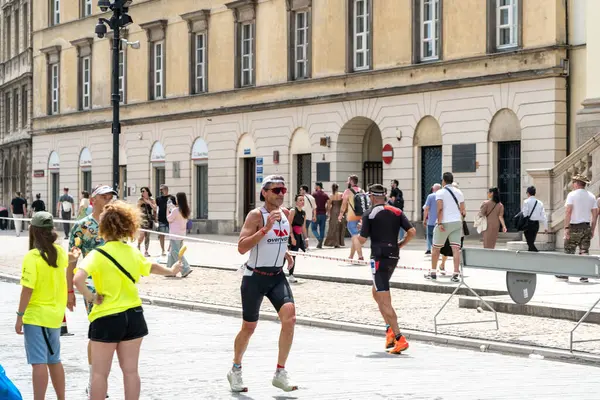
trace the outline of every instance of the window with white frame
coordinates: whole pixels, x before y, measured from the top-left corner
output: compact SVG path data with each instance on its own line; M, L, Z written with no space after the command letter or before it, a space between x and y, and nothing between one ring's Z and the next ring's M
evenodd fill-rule
M421 17L421 32L420 57L422 61L435 60L439 58L439 42L440 28L439 30L440 7L439 0L422 0L420 13Z
M197 33L195 36L195 72L194 79L195 89L195 93L203 93L206 89L206 33Z
M82 0L82 16L85 17L92 15L92 0Z
M241 86L253 85L254 83L253 56L254 57L253 51L254 43L254 23L245 23L241 25L241 66L240 70L241 76L240 78Z
M164 51L164 42L161 41L154 44L154 99L162 99L164 96Z
M119 87L120 103L123 104L125 103L126 86L126 58L125 51L121 50L119 53L118 81Z
M91 107L91 98L90 94L91 82L91 75L90 73L91 61L89 56L81 58L81 108L84 110L89 110Z
M59 73L60 71L58 62L54 64L50 64L50 115L59 114Z
M354 71L367 69L370 67L369 62L370 43L369 18L369 2L372 0L353 0L353 14L352 18L353 24L353 67Z
M496 45L498 49L508 48L517 46L518 42L518 0L496 0Z
M309 77L308 64L308 53L309 39L308 31L309 27L308 22L308 11L295 12L295 22L294 47L295 51L294 56L294 79L301 79Z
M51 9L50 7L51 13L51 25L56 25L60 24L60 0L51 0Z

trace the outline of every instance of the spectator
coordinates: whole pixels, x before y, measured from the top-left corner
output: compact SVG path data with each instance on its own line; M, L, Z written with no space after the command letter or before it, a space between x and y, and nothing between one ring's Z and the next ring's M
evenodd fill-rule
M305 197L305 201L304 210L306 214L306 225L307 235L305 239L306 249L307 251L309 248L309 234L311 226L316 218L316 204L315 199L309 192L309 187L306 185L302 185L300 188L300 194Z
M307 235L305 220L306 222L306 214L303 209L305 201L302 195L299 194L295 196L295 207L291 209L288 220L291 221L292 232L290 236L290 250L297 252L301 250L306 253L304 237ZM293 255L294 262L293 267L289 269L289 282L296 283L297 281L293 274L296 266L296 257Z
M391 181L391 189L389 197L389 204L403 211L404 205L403 192L399 188L399 181L395 179ZM401 226L399 232L399 240L403 239L405 232Z
M431 191L427 198L424 206L424 210L423 225L426 230L427 246L426 255L431 255L431 251L433 239L433 234L437 218L437 213L436 192L442 187L438 182L432 186Z
M8 219L3 219L5 218L9 218L9 213L7 208L1 205L0 206L0 230L5 230L8 228L9 224Z
M39 212L46 211L46 207L44 201L41 200L41 194L39 193L35 195L36 199L31 205L33 214L31 215L35 215L35 213Z
M21 197L21 192L16 192L16 195L11 202L11 211L14 218L19 219L23 219L27 213L27 201ZM24 225L22 220L14 220L14 223L17 237L19 237L22 229Z
M185 236L187 221L190 215L190 211L185 193L179 191L176 195L177 205L171 204L171 208L167 210L167 219L169 223L169 233L178 236ZM170 268L178 261L178 255L183 245L184 240L179 237L170 237L169 253L167 263L167 267ZM192 271L184 256L181 261L183 268L181 274L182 278L186 278Z
M323 185L321 182L317 182L315 186L315 190L312 196L313 196L316 205L315 214L313 221L312 231L318 241L317 248L321 249L325 238L325 230L327 219L327 208L329 200L329 196L323 191Z
M343 201L342 206L337 220L341 222L347 211L347 228L351 235L352 244L349 258L353 259L355 253L358 253L358 260L360 261L364 260L362 252L362 247L358 237L360 233L358 226L362 218L362 215L357 215L354 211L354 199L356 194L362 193L362 189L358 185L358 177L355 175L350 175L347 181L347 187L342 197Z
M140 208L142 217L141 228L147 230L152 230L156 214L156 210L157 206L148 187L142 187L140 191L142 196L138 200L138 207ZM144 242L145 246L145 256L148 257L150 256L149 252L150 232L140 231L138 241L138 250L141 250L141 243Z
M339 188L338 184L334 183L332 185L332 193L328 205L329 226L327 236L324 245L331 247L338 248L345 245L344 243L345 225L346 227L345 221L338 221L338 216L340 212L342 204L342 195L338 192Z
M489 249L494 249L497 241L500 225L502 226L502 231L507 233L507 230L504 219L504 207L500 200L499 191L497 187L493 187L488 190L488 200L482 203L479 213L479 216L487 218L487 228L483 233L483 247Z
M157 197L156 204L158 208L157 214L158 228L159 236L159 240L162 252L161 255L164 256L166 255L164 242L165 242L165 234L169 232L169 224L167 218L167 211L169 207L169 203L176 204L176 198L172 195L169 194L169 189L167 185L161 183L160 188L161 196Z
M69 188L65 186L63 195L59 199L57 206L57 210L59 210L60 218L66 221L70 221L73 209L74 202L73 197L69 195ZM63 223L63 228L65 236L65 239L68 239L71 227L69 222Z
M527 187L527 199L524 201L522 209L522 216L529 216L529 222L525 227L523 231L528 247L528 251L533 252L538 252L538 250L534 243L540 227L540 222L542 222L544 226L544 233L548 233L548 223L543 203L535 198L536 190L534 186Z
M85 190L81 192L82 197L80 202L78 211L77 220L84 218L87 214L88 207L90 206L90 200L89 198L90 196L88 191Z

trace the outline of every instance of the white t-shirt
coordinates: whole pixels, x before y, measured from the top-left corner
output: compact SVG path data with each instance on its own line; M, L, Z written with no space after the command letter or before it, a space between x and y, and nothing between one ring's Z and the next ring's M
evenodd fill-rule
M443 211L442 219L441 223L460 222L462 219L459 206L456 203L452 195L448 192L450 189L455 196L458 201L459 205L464 202L464 197L461 191L455 188L450 185L448 185L442 189L441 189L436 192L436 202L441 199L443 202L443 206L442 213Z
M594 195L585 189L577 189L569 193L566 200L565 207L572 204L571 224L590 223L592 218L591 213L592 209L597 209L598 207L596 199Z
M305 204L303 208L306 214L307 221L312 221L313 217L313 211L316 206L315 200L313 196L307 193L304 195L305 199Z

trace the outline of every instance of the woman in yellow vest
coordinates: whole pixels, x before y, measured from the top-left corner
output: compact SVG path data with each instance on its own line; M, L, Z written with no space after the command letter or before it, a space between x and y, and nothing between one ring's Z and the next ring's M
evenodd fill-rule
M171 269L152 263L138 250L128 245L127 241L135 238L142 222L140 210L122 201L114 201L105 206L99 221L99 234L107 244L96 248L84 258L75 273L74 284L88 302L94 305L88 317L90 324L88 336L91 342L92 370L91 400L105 400L109 375L113 357L116 350L123 374L126 399L139 399L141 385L138 370L139 353L143 337L149 333L143 313L142 304L136 285L142 277L150 274L175 275L181 270L181 262L175 263ZM85 284L87 276L92 274L97 293L92 293Z
M69 259L76 256L71 253L67 254L65 250L55 243L58 236L55 230L52 215L47 212L37 212L32 218L29 231L30 251L25 255L22 265L22 275L20 283L22 287L15 328L17 334L24 335L27 360L32 367L32 375L34 400L45 400L49 372L58 400L65 400L65 376L60 357L60 332L67 302L67 270Z

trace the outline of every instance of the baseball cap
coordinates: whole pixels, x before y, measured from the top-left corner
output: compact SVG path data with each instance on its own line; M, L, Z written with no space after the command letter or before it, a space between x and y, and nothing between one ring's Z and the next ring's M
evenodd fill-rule
M54 227L53 218L52 214L51 214L47 212L38 212L32 217L31 224L33 226L39 228L46 228L51 229Z
M107 185L103 185L96 187L95 190L94 190L91 197L94 197L98 195L109 194L118 195L118 194L114 189Z

